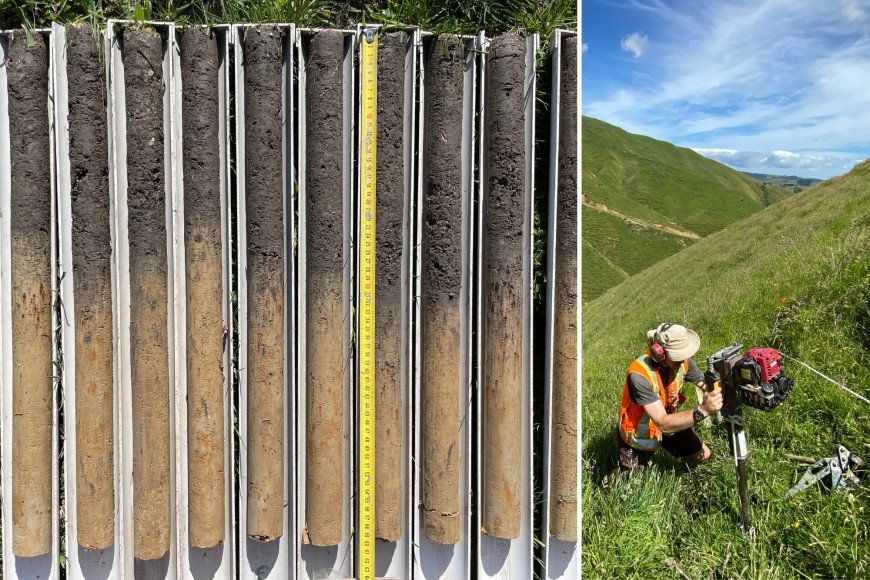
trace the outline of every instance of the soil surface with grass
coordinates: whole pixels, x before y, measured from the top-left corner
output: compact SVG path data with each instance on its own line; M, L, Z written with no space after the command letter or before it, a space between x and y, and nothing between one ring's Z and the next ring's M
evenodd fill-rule
M114 461L112 276L111 272L112 246L110 220L105 65L101 41L97 43L90 25L66 28L68 91L69 146L71 190L73 282L75 329L75 378L76 432L76 515L78 544L86 549L105 549L114 543Z
M245 164L247 227L248 331L248 474L247 535L257 541L273 541L283 534L285 441L284 410L285 385L284 378L285 258L285 228L283 174L282 72L283 38L281 29L270 27L247 28L244 39L245 59Z
M156 31L146 28L128 29L124 35L124 54L127 118L127 178L130 296L130 331L133 413L133 464L135 557L142 560L160 559L169 549L171 524L170 514L171 490L170 473L171 455L170 450L168 318L168 272L163 111L164 86L162 68L162 38Z
M225 538L224 431L224 385L223 352L224 344L221 195L219 56L217 37L203 29L193 28L180 33L181 72L183 83L182 107L183 127L184 229L186 288L188 461L188 519L190 545L202 548L214 547Z
M577 239L577 162L577 37L563 39L561 47L559 134L559 155L557 162L558 193L556 219L555 261L554 326L552 402L551 487L550 531L552 536L563 541L577 541L577 412L578 380Z
M376 285L376 415L377 431L375 455L376 459L376 538L388 541L397 541L402 537L404 508L403 495L403 469L402 454L404 402L401 374L404 364L402 292L405 282L402 278L404 196L404 108L406 33L383 33L379 39L378 57L377 122Z
M22 33L9 37L7 76L11 167L11 239L12 339L12 499L12 552L19 557L39 556L50 551L52 536L52 468L55 463L52 453L53 410L52 319L52 218L48 98L48 43L42 35L34 33L31 47Z
M488 56L487 82L488 168L485 235L485 304L483 425L483 526L485 533L501 539L513 539L519 536L522 470L518 460L523 454L521 443L522 406L523 338L523 301L528 298L528 290L523 285L523 258L529 250L523 227L529 221L525 213L525 142L524 85L526 42L519 34L504 34L492 40Z
M461 359L460 298L462 275L462 162L463 81L466 57L463 42L456 37L444 37L433 43L427 50L426 135L426 194L424 202L423 287L423 379L422 383L423 449L422 491L423 529L428 539L436 543L453 544L460 540L460 463L462 459L460 432L460 363Z
M344 357L343 280L344 257L343 154L343 83L344 33L326 30L310 37L307 70L307 238L306 242L307 278L307 425L306 514L307 540L317 546L336 546L342 539L344 484L344 369L348 364Z

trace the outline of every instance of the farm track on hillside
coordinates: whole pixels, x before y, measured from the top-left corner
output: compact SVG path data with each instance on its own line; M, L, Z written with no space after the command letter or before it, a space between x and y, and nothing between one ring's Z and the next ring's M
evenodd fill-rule
M637 225L642 227L656 229L671 234L693 239L699 239L702 237L693 232L681 230L660 224L653 223L627 216L609 208L605 205L591 200L585 195L581 195L582 204L592 208L615 216L631 224Z

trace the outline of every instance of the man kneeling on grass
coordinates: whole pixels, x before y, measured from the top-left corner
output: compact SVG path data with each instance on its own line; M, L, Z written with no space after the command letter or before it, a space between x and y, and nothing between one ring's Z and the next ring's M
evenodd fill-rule
M629 366L622 399L618 432L618 470L622 471L642 469L649 461L655 451L661 447L691 467L708 460L711 454L710 450L692 429L693 425L721 409L723 404L721 388L705 393L703 374L691 358L699 349L700 339L695 332L676 324L664 323L647 333L649 349ZM681 390L685 381L693 382L699 389L700 404L689 410L678 411L678 406L686 400Z

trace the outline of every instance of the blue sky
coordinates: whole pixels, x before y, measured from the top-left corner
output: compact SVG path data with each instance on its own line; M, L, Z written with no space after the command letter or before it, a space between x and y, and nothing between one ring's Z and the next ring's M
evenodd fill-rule
M611 123L626 130L687 147L742 171L823 178L846 173L858 162L870 156L870 0L582 0L581 14L583 114Z

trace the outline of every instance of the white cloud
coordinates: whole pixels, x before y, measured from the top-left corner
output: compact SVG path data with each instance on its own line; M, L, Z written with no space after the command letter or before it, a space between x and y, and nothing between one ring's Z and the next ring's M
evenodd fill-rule
M842 0L841 5L841 14L846 21L852 23L863 22L868 18L864 10L863 2L860 0Z
M633 53L635 60L644 54L648 46L648 37L642 34L636 32L622 38L621 45L622 50Z
M588 49L588 44L586 43L582 43L582 53L585 53Z
M861 159L854 156L826 153L801 153L784 150L775 150L767 152L750 151L720 148L693 148L697 153L738 169L757 172L772 171L777 174L786 173L796 174L803 177L813 177L820 174L824 175L844 173L850 170Z

